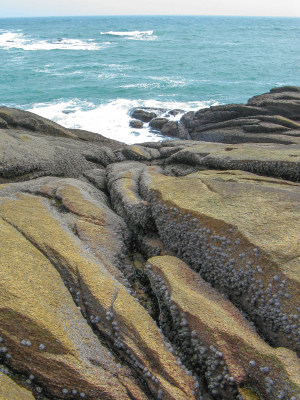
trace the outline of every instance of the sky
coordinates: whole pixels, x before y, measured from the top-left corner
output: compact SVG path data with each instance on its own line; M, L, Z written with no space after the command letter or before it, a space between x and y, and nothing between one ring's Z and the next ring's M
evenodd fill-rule
M195 0L173 1L175 0L101 0L0 0L0 18L11 17L57 16L94 15L230 15L263 16L300 17L300 0L211 0L207 1Z

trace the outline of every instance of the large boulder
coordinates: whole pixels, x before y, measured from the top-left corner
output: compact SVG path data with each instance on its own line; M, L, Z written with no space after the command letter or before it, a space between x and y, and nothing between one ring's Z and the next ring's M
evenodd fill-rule
M76 136L69 130L47 119L27 111L12 108L4 107L0 107L0 118L5 121L8 127L23 129L48 135L62 137L75 138Z
M227 145L219 143L200 143L191 147L187 147L175 153L165 161L172 164L176 163L197 166L209 169L217 169L232 170L237 169L252 172L263 175L268 176L278 177L295 181L300 181L300 145L260 144L245 144Z
M150 161L154 159L156 159L160 157L160 152L156 149L151 147L147 147L140 145L130 145L132 146L127 146L122 150L122 154L124 155L126 159L136 161Z
M285 117L299 121L300 121L300 87L295 87L287 86L273 89L268 93L253 97L247 102L251 106L262 107L268 110L272 114L278 114Z
M60 137L54 138L48 135L32 134L26 130L0 130L0 181L6 182L31 179L42 176L50 175L74 177L79 177L86 171L94 168L99 165L106 166L116 160L115 155L109 147L98 145L69 138L64 138Z
M140 195L139 190L139 183L142 173L146 167L144 164L137 162L124 162L111 165L107 169L107 183L109 190L110 198L114 208L124 219L129 227L134 231L138 231L141 229L151 229L150 219L151 215L149 205Z
M157 130L161 130L165 124L169 121L167 118L162 118L162 117L160 118L154 118L154 119L150 121L149 125L150 125L152 129Z

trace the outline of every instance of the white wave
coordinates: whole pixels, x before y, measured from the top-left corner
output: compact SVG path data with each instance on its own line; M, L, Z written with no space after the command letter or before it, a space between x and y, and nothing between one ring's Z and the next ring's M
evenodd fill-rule
M157 108L163 110L181 109L186 111L197 110L212 105L213 102L162 102L154 100L139 100L117 99L97 106L89 102L74 99L67 101L60 101L49 103L38 103L33 105L30 111L54 121L68 128L78 128L101 134L106 137L124 142L128 144L147 142L154 142L166 139L166 137L151 132L148 124L144 124L144 129L134 129L129 126L130 119L129 110L136 107L142 107ZM178 120L183 115L180 113L171 119ZM162 111L159 115L165 115Z
M110 43L111 42L105 42L100 45L96 43L91 39L84 41L79 39L75 39L59 38L58 39L49 41L45 40L35 40L31 38L25 37L23 33L9 32L4 33L0 34L0 48L11 49L13 48L27 50L27 51L38 50L98 50Z
M153 34L153 30L149 30L151 31L116 31L100 32L101 35L115 36L126 37L129 39L134 40L154 40L158 37L154 35Z

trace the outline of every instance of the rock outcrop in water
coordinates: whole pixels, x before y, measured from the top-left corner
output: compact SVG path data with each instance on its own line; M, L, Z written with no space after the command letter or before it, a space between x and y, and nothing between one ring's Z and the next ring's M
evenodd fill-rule
M67 129L28 112L1 107L0 115L0 400L90 399L95 400L155 399L178 400L300 400L300 141L300 88L286 87L250 99L247 105L220 106L185 114L176 126L181 137L187 139L128 146L85 131ZM169 123L158 118L151 123L162 130Z

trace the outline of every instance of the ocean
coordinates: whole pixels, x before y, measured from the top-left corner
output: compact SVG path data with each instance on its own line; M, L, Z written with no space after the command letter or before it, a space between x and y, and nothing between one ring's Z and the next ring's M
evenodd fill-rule
M0 19L0 104L31 111L57 122L65 127L86 129L128 143L162 140L162 136L150 130L147 125L141 130L129 128L130 110L135 107L153 107L161 109L180 109L184 111L195 110L213 105L232 103L244 103L252 96L268 91L273 87L300 84L300 18L195 16L100 16L96 17L68 17ZM173 118L180 118L182 113Z

